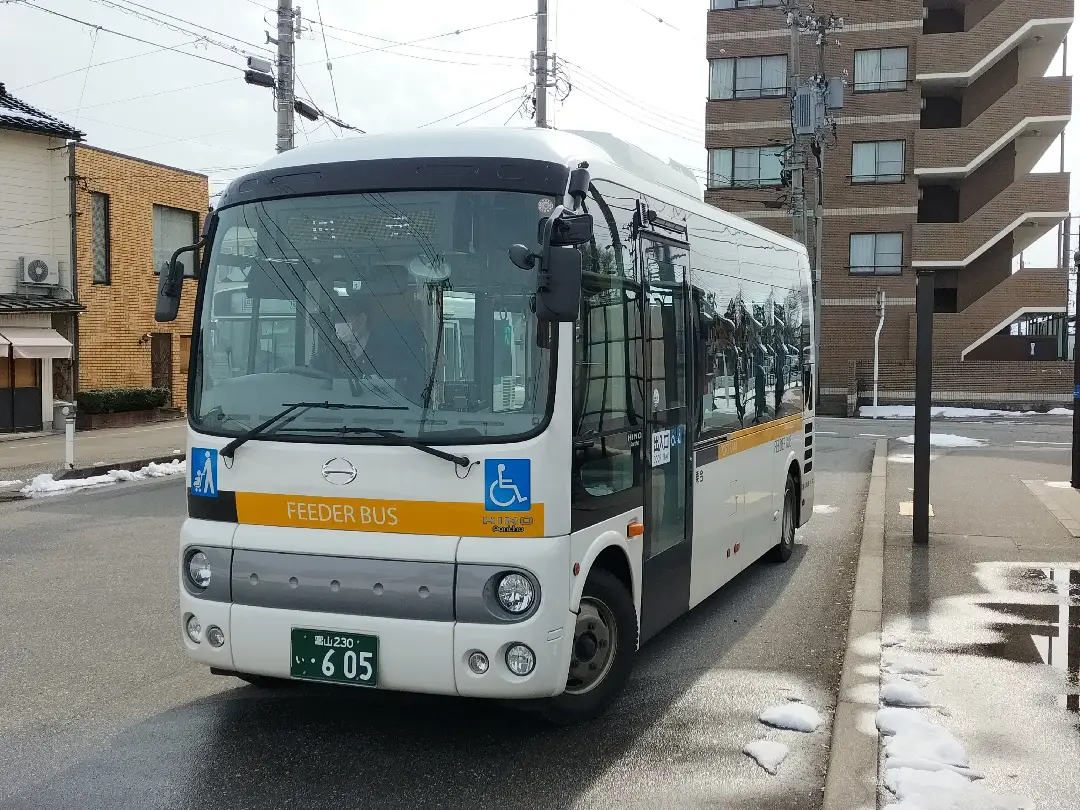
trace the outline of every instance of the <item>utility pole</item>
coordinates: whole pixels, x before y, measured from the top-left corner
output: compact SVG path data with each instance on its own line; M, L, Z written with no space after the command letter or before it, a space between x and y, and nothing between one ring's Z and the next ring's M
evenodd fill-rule
M799 0L782 0L781 9L785 13L790 31L789 62L789 89L792 101L792 140L789 147L786 167L790 180L790 202L793 220L793 238L805 245L812 261L811 305L814 313L815 344L820 346L823 252L825 208L824 203L824 153L835 133L835 122L831 119L829 111L842 108L844 101L843 80L838 77L831 80L826 78L825 51L828 33L843 28L843 19L834 15L814 16L812 3L809 14L801 12ZM803 35L814 36L817 49L817 69L806 84L802 83L800 41ZM814 239L809 238L809 207L805 178L809 152L814 153L817 172L814 199ZM820 361L814 364L814 391L819 391Z
M548 55L547 51L548 29L548 0L538 0L537 21L537 41L535 57L535 72L536 128L548 128L547 94L548 86Z
M1080 489L1080 345L1078 341L1080 337L1080 318L1076 318L1076 314L1080 311L1080 250L1077 250L1073 258L1077 271L1075 275L1074 287L1077 304L1074 314L1074 333L1073 337L1074 387L1073 410L1072 449L1072 463L1071 484L1074 489ZM1068 322L1068 315L1066 311L1066 331Z
M278 18L277 33L277 78L276 89L277 111L277 153L291 150L294 146L294 111L295 87L294 33L300 11L293 11L293 0L278 0L277 11Z

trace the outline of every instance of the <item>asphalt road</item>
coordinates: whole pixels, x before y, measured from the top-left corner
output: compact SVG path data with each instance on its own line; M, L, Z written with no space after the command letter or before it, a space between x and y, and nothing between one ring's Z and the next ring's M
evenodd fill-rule
M191 665L182 651L176 603L176 537L183 513L183 482L175 479L117 486L89 492L0 506L0 616L4 617L0 681L0 808L199 808L321 808L386 807L611 808L722 807L728 810L814 810L820 803L873 442L823 435L817 451L817 502L836 511L818 515L800 535L795 555L786 566L756 565L644 648L626 694L607 716L587 727L554 730L530 714L486 703L296 685L264 691ZM768 730L756 721L761 711L794 695L821 710L826 726L812 735ZM777 776L770 776L740 752L745 742L763 738L785 741L793 749Z

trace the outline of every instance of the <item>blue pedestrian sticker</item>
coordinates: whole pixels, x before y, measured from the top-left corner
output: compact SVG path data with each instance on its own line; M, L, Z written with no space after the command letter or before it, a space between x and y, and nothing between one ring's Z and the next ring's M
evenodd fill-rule
M195 496L218 498L217 473L218 451L214 449L200 448L192 448L191 479L191 494Z
M485 510L490 511L513 512L528 512L531 507L531 463L529 459L485 459Z

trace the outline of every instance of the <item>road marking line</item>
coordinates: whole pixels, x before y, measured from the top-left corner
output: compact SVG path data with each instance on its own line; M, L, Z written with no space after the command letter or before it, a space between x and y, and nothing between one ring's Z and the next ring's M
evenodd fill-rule
M874 438L878 439L883 438L889 438L885 435L881 434L858 434L859 437Z
M1071 443L1067 442L1050 442L1044 441L1022 440L1018 440L1014 442L1018 444L1037 445L1066 446L1071 446Z

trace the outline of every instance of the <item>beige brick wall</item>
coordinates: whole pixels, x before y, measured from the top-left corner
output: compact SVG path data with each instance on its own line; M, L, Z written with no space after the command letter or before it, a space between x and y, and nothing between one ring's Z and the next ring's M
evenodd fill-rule
M146 333L166 333L171 336L173 360L172 371L172 400L175 407L186 408L187 358L182 350L189 342L181 339L191 334L196 288L195 280L185 280L179 317L173 323L156 323L154 313L158 279L153 268L153 206L157 204L198 212L200 229L209 205L208 179L204 176L82 146L76 146L76 211L78 294L86 310L79 318L79 388L83 390L131 386L148 388L152 382L150 341L139 342ZM91 191L109 194L110 226L110 284L93 283L90 205Z

